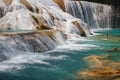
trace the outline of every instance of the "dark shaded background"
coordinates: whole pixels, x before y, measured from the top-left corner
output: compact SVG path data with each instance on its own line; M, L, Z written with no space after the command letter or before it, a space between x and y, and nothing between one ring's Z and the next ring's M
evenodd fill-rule
M120 9L120 0L81 0L83 1L87 1L100 3L111 5L116 6L114 7L119 7ZM82 1L80 0L75 0L78 1Z

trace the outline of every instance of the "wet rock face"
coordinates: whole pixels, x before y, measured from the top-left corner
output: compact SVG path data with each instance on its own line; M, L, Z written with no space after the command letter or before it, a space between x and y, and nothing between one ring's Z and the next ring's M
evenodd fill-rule
M115 62L111 60L108 59L108 55L104 55L106 56L91 56L85 57L85 59L90 65L90 69L79 72L78 71L77 79L80 80L119 80L120 78L120 62Z
M0 18L3 17L4 13L2 12L4 12L2 8L0 8Z

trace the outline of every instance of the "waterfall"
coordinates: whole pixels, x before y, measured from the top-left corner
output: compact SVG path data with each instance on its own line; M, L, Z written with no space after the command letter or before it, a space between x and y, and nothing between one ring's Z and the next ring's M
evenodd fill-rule
M83 24L78 24L82 26L78 26L82 29L87 30L83 28L87 28L87 25L82 21L74 17L69 14L62 11L57 4L56 4L51 0L15 0L15 1L13 0L11 4L4 9L5 13L6 12L5 16L3 16L0 20L1 24L0 25L0 29L3 30L19 30L17 29L22 30L35 30L36 28L41 30L41 28L42 30L44 26L42 25L46 25L47 26L46 27L50 28L59 30L66 34L71 35L71 33L66 33L68 32L75 31L73 32L79 35L81 34L80 30L79 29L76 33L76 30L74 30L68 29L70 30L72 31L65 30L67 29L64 28L67 28L67 25L64 24L67 24L69 22L74 25L70 26L68 26L69 28L74 26L76 28L77 28L79 27L75 25L71 22L73 21L77 21L79 23L79 22ZM89 32L90 31L86 31L83 33L86 34L85 32ZM84 24L84 26L82 25Z
M90 35L90 31L88 28L87 24L85 23L80 19L76 18L71 15L67 13L62 11L56 3L51 0L12 0L9 2L8 2L5 0L0 0L1 4L0 2L0 61L6 60L19 54L33 52L35 53L40 52L48 51L53 49L57 46L63 44L65 44L65 39L67 38L85 36Z
M91 29L106 28L110 28L111 26L111 6L101 4L95 3L84 1L76 1L64 0L65 4L65 6L66 12L67 12L74 16L75 17L79 18L88 24L88 25Z

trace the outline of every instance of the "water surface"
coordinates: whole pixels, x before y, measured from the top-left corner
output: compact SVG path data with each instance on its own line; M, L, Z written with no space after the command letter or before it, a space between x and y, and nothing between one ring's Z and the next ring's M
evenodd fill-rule
M83 58L92 55L100 55L109 54L109 59L113 60L114 61L120 61L120 30L100 30L94 32L98 35L94 36L90 36L86 38L76 38L68 40L67 39L67 44L57 47L55 50L44 53L36 53L24 52L24 54L19 55L11 59L0 63L0 80L68 80L73 79L78 71L82 71L83 70L88 69L89 65L85 62ZM108 52L107 50L111 49L112 48L118 48L118 51L114 52ZM108 36L106 36L106 33L108 33Z

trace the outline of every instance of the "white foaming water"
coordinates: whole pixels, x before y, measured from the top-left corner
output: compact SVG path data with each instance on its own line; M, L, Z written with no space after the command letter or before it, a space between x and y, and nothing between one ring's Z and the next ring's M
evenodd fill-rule
M57 47L60 49L67 50L73 50L71 51L75 50L79 50L77 51L82 50L91 50L89 49L94 48L99 47L99 46L88 44L67 44L69 45L64 46L66 45L62 46Z
M74 38L67 40L67 43L69 43L63 46L59 46L56 48L60 51L65 51L70 50L75 51L73 50L77 51L75 50L79 51L84 50L89 50L93 48L99 48L99 46L92 44L86 44L85 42L89 41L89 42L94 40L84 38L80 37L82 38ZM80 41L80 45L79 43ZM82 44L81 45L81 43L82 43Z
M90 39L86 39L86 37L80 37L78 38L72 38L67 40L67 42L71 42L69 43L80 41L78 42L83 41L85 41L83 42L88 41L94 41Z
M73 53L68 52L71 51L76 51L89 50L93 48L97 48L100 47L92 44L77 44L76 42L91 41L92 41L92 40L84 38L75 38L67 40L67 44L62 46L57 47L55 50L46 52L44 53L27 53L27 52L12 58L10 60L4 61L0 63L0 71L10 70L15 69L22 69L26 68L25 64L40 64L54 67L56 67L50 64L52 63L49 63L49 60L66 60L64 59L69 58L69 55L68 54L75 54ZM60 53L56 55L52 55L49 53L57 53L55 52L59 52ZM62 55L62 53L68 53L67 55Z
M90 30L92 31L94 35L101 35L103 33L94 33L98 31L100 32L101 30L102 32L105 31L106 31L107 34L109 30L112 30L112 28L103 28L105 29L99 28L101 29L94 29ZM105 33L105 35L106 35L106 34Z
M63 60L68 57L64 55L54 56L49 55L51 54L37 53L26 53L23 55L19 55L10 59L11 60L7 60L0 63L0 71L8 70L17 69L22 69L26 67L25 64L41 64L50 66L52 65L48 62L44 60Z

